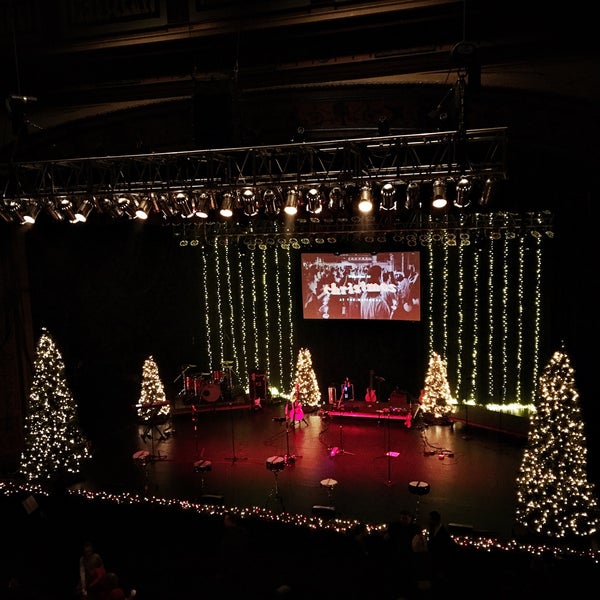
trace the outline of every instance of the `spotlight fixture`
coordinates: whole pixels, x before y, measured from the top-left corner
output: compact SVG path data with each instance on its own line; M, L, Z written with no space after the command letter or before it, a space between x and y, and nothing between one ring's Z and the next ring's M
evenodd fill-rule
M298 210L299 198L299 192L297 188L289 188L287 192L284 208L285 214L292 216L296 215Z
M241 202L244 214L249 217L253 217L257 215L259 211L259 205L256 198L256 194L253 188L248 187L243 189L241 193Z
M182 191L175 193L174 198L176 204L178 208L179 213L182 218L190 218L194 216L194 209L188 193Z
M414 181L410 181L407 186L406 193L405 208L408 210L412 210L420 208L421 204L420 199L420 186L418 182Z
M275 189L269 188L264 191L262 199L265 215L270 216L277 216L281 211L281 205L280 196Z
M56 220L60 221L67 219L70 223L74 223L78 222L74 210L73 202L66 196L57 196L49 207L49 211Z
M229 192L225 192L222 197L220 209L220 215L225 218L231 218L233 215L234 202L233 195Z
M329 194L328 202L327 206L330 211L334 212L343 211L345 208L345 195L343 189L339 186L335 186L330 189Z
M432 207L438 209L445 208L447 204L446 191L446 184L443 180L438 178L433 183L433 194Z
M305 195L306 203L306 211L312 214L318 214L322 212L323 207L320 189L316 187L312 187L307 190Z
M396 191L395 187L392 183L388 182L381 187L381 198L380 209L386 211L391 211L396 210Z
M93 202L88 198L81 198L76 204L74 215L75 215L76 222L86 222L90 215L93 210L94 206Z
M471 202L471 190L472 188L470 180L464 175L459 178L456 187L456 197L454 201L454 206L458 208L466 208Z
M211 207L211 198L208 193L204 192L199 192L194 195L194 204L195 216L196 216L202 219L207 219L209 215L209 211Z
M494 195L495 186L495 182L493 178L487 178L484 184L481 197L479 202L481 206L486 207L490 205L493 199Z
M150 208L151 204L148 198L142 198L135 203L135 218L139 220L147 220L149 216Z
M358 208L359 212L365 214L370 213L373 209L373 200L372 189L370 185L364 185L360 187L359 193Z

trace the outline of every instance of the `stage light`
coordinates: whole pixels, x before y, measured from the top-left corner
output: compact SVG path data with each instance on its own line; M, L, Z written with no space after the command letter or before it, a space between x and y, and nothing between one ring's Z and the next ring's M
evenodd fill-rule
M306 209L308 213L314 214L318 214L322 212L323 207L321 194L320 190L316 187L312 187L307 190L306 195Z
M253 217L257 215L259 211L259 206L256 200L256 194L253 188L244 188L241 193L241 202L244 214L249 217Z
M78 222L74 211L73 202L66 196L58 196L48 206L50 214L57 220L61 221L66 218L70 223L74 223Z
M233 210L234 206L233 195L229 192L225 192L222 197L220 209L220 216L227 218L231 218L233 215Z
M408 210L412 210L417 209L421 207L420 196L420 187L419 183L415 181L411 181L407 186L406 193L405 208Z
M469 206L471 202L471 190L472 188L470 180L464 175L459 178L456 187L456 197L454 203L455 207L460 208L465 208Z
M262 199L264 210L265 215L272 217L280 214L281 210L281 200L280 195L276 189L268 188L264 191Z
M328 202L327 206L329 211L334 212L343 211L345 208L345 194L343 190L340 186L335 186L330 189L328 198Z
M447 204L446 191L446 183L441 179L436 179L433 183L433 192L432 207L438 209L445 208Z
M297 214L298 207L299 201L299 191L295 188L289 188L287 192L285 204L284 208L284 212L288 215L293 216Z
M147 198L143 198L138 201L134 201L135 205L135 211L134 215L136 219L141 220L147 220L149 216L150 207L150 203Z
M208 193L204 192L194 194L194 206L195 216L196 216L202 219L207 219L209 215L209 211L211 206L211 199Z
M482 194L479 202L481 206L485 207L489 206L492 202L495 194L495 182L493 178L487 178L484 184Z
M4 200L4 210L0 214L7 223L17 222L22 225L34 224L41 210L41 204L29 198L22 198L18 200L12 199L8 200Z
M358 211L364 214L370 213L373 209L373 200L372 189L370 185L364 185L359 189Z
M82 223L86 222L94 208L93 202L88 198L81 198L76 204L74 215L77 222L81 222Z
M382 186L381 191L381 198L380 209L386 211L391 211L396 210L396 191L395 187L392 183L388 182Z
M192 218L195 213L189 194L183 191L175 192L174 199L176 204L178 208L179 215L183 218Z

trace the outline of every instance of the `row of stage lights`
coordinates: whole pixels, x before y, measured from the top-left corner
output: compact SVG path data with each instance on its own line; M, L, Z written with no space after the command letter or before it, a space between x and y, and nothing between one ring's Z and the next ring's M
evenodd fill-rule
M317 219L322 215L330 215L342 218L355 214L369 215L377 211L381 214L391 214L401 211L420 211L429 205L433 211L442 211L452 206L460 210L473 206L488 207L492 201L500 183L497 179L462 176L457 179L440 177L431 181L369 181L358 183L279 186L247 186L210 189L182 188L176 191L157 192L144 190L100 195L64 194L36 197L2 198L0 205L0 217L8 223L33 224L44 209L54 220L72 223L85 223L94 211L114 219L145 220L154 215L166 220L206 220L217 218L225 221L238 216L249 219L261 218L293 217L302 214Z

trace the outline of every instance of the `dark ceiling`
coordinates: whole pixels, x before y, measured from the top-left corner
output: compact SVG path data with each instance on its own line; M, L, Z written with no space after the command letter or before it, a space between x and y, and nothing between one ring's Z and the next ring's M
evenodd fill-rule
M573 10L566 15L563 6L526 13L522 2L456 1L444 0L358 2L354 1L294 0L268 1L182 0L136 2L46 2L42 0L13 0L0 3L0 46L3 77L0 83L2 96L36 97L25 108L35 127L44 128L81 116L113 110L116 105L146 103L194 95L198 85L232 83L237 92L365 82L449 85L459 68L468 72L471 85L550 93L587 103L599 100L598 52L585 32L586 15ZM0 130L6 142L10 142L10 132Z

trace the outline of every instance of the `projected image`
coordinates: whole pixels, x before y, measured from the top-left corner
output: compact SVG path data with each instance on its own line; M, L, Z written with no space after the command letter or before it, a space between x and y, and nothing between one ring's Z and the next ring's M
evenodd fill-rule
M303 319L337 319L411 321L420 321L420 252L385 252L374 255L365 253L334 254L330 253L302 253L302 283Z

